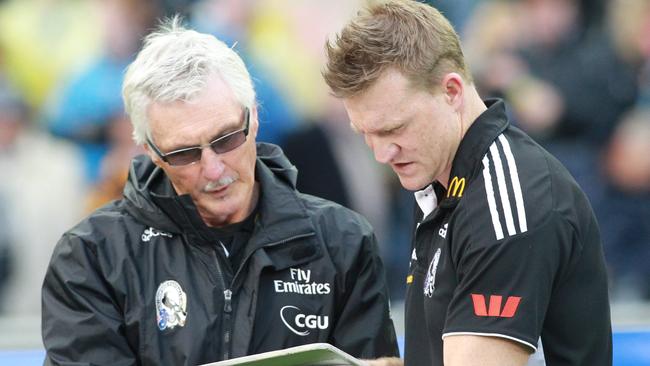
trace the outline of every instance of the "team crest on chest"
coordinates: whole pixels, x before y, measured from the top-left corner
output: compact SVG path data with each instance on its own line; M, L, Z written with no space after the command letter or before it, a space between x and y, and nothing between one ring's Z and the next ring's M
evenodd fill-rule
M436 273L441 253L441 248L438 248L436 251L428 269L424 283L424 295L431 298L435 289L435 283Z
M183 327L185 324L187 316L187 296L177 281L169 280L160 284L157 290L155 300L156 306L157 322L158 328L162 331L166 329L174 329L176 326Z

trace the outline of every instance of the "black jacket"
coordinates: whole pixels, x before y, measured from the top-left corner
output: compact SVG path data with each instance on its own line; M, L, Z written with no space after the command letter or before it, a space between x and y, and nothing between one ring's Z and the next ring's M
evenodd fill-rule
M123 198L100 209L65 234L56 247L43 285L43 340L47 351L46 364L83 365L193 365L315 342L328 342L357 357L370 358L398 354L383 270L371 227L361 216L334 203L295 191L297 172L276 146L259 143L256 176L262 192L253 232L244 249L240 268L232 268L223 248L210 229L203 224L189 196L179 196L170 191L170 184L163 172L144 156L135 158Z

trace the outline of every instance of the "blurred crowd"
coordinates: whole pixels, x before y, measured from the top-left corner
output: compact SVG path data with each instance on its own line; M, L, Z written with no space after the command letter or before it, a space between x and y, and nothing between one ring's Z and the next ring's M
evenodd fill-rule
M0 0L0 222L0 314L38 315L40 308L40 286L52 248L62 233L91 210L120 197L131 157L144 152L131 141L131 126L121 106L121 83L123 72L139 48L141 39L162 17L181 13L192 28L215 35L240 52L254 79L260 110L260 140L279 144L299 169L298 189L330 199L363 213L375 227L395 301L403 297L405 276L410 254L412 195L401 188L393 173L376 163L360 136L350 133L347 117L341 103L329 95L319 73L324 62L323 43L363 4L363 0ZM432 0L452 20L464 42L464 49L482 96L506 98L514 121L562 161L589 195L600 223L610 274L613 300L650 300L650 0Z

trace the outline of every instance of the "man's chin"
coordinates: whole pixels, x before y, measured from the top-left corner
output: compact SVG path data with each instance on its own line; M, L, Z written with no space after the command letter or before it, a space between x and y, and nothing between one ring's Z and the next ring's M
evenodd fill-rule
M212 203L203 209L199 211L204 222L209 226L215 227L219 227L231 224L235 222L236 215L237 211L231 204L216 204Z
M398 177L403 188L410 191L417 191L422 189L427 185L430 183L423 183L421 179L417 179L414 177L410 177L398 176Z

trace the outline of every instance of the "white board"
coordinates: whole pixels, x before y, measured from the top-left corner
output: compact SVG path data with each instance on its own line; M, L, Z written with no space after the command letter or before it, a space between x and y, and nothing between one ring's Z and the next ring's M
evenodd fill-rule
M323 366L363 366L364 364L359 360L331 345L326 343L316 343L293 347L281 350L273 351L217 362L201 365L202 366L308 366L312 365Z

